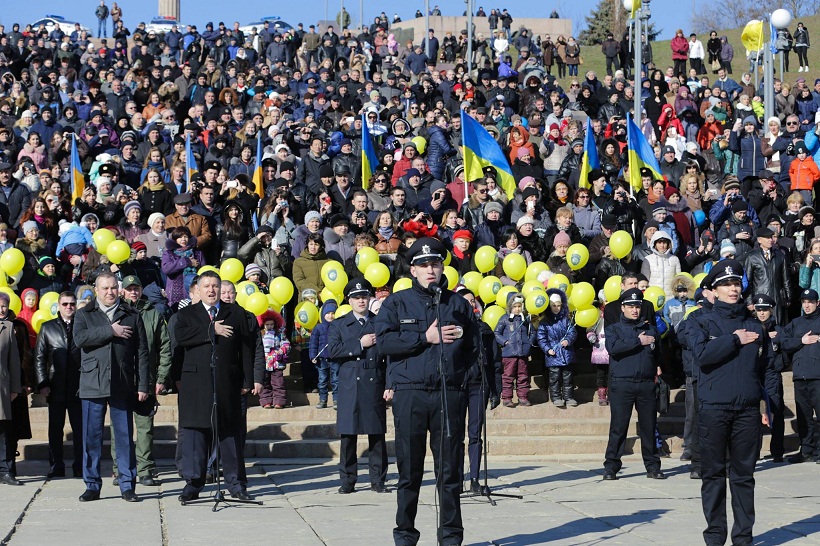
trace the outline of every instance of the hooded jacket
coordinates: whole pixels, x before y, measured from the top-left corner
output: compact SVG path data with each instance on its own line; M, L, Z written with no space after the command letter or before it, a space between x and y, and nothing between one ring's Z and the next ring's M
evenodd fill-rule
M330 312L336 312L338 305L335 300L327 300L322 306L320 312L320 323L312 330L309 345L309 358L313 361L320 359L331 365L338 365L338 363L329 359L328 344L328 333L332 322L325 320L325 315Z
M574 323L569 318L568 302L566 295L563 291L555 289L548 289L547 294L548 300L551 295L557 295L561 297L562 307L558 314L554 314L548 305L537 330L537 342L544 354L546 367L563 367L575 362L575 352L574 345L577 335ZM566 347L562 347L562 341L567 341ZM555 355L549 354L551 350Z
M523 297L516 292L508 297L506 309L507 313L499 319L494 332L495 340L501 348L502 357L506 358L519 357L527 357L530 353L531 347L535 339L535 334L529 317L524 314L524 304L522 300L522 314L512 315L513 302L516 296Z
M657 231L652 237L650 241L651 254L645 257L642 264L641 273L649 279L649 285L663 288L668 299L674 297L674 293L670 292L670 283L673 278L681 272L680 262L678 258L672 254L671 236L663 231ZM662 255L655 247L656 242L661 239L666 239L670 241L669 247Z

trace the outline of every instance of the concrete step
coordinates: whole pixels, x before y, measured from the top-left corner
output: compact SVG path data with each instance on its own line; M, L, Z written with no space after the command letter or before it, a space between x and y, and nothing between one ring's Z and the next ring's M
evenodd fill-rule
M560 455L571 461L573 456L588 459L590 455L599 455L602 459L606 449L607 440L605 436L601 437L567 435L547 437L515 436L490 438L488 444L488 453L493 456L529 456L534 457ZM286 458L333 459L339 456L340 441L333 439L315 439L258 440L249 438L246 443L245 454L246 458ZM48 443L31 440L20 441L19 448L22 460L48 460ZM158 459L175 459L176 442L172 440L157 440L154 447L154 456ZM640 453L640 442L636 435L632 434L626 439L625 454ZM666 440L674 459L680 456L682 439L675 436ZM796 450L799 446L799 439L794 433L786 436L785 442L787 452ZM360 436L357 446L359 457L367 452L367 438ZM769 452L769 436L764 436L761 453L766 456ZM389 457L395 456L394 442L391 436L387 441ZM110 458L109 442L105 440L104 457ZM65 449L67 454L72 453L72 442L67 442ZM428 447L427 456L431 456Z

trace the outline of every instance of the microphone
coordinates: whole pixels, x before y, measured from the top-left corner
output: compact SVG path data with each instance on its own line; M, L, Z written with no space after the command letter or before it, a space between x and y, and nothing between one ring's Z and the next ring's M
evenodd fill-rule
M429 287L433 292L435 294L439 296L440 296L442 291L440 287L441 286L439 286L435 284L430 284Z

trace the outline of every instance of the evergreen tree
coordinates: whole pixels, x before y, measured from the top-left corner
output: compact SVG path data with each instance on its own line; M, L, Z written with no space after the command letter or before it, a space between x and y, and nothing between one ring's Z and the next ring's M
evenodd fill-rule
M583 45L599 45L605 40L607 33L612 32L616 39L620 39L625 31L630 14L623 7L622 0L600 0L595 10L586 19L587 27L579 33L579 42ZM649 38L652 42L660 32L650 20L649 29Z

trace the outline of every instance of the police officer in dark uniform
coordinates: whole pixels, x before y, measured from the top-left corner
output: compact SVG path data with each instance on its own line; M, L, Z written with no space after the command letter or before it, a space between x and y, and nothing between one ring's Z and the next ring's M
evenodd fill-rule
M784 329L777 321L775 313L776 303L774 299L764 294L756 294L751 299L756 317L763 327L769 339L770 345L770 351L769 356L774 373L767 376L768 383L764 385L769 403L771 424L770 452L774 463L782 463L785 450L784 442L785 428L784 403L784 393L781 375L785 367L787 357L783 349ZM804 293L815 292L807 289Z
M396 546L417 545L421 534L414 525L423 473L428 431L431 437L430 443L436 467L436 483L440 493L440 526L438 530L438 543L447 546L460 545L464 539L460 504L461 476L469 368L477 362L477 345L479 337L470 304L461 296L442 288L445 248L439 240L426 237L418 240L409 248L406 255L414 280L410 289L394 293L385 300L376 319L376 333L379 352L388 357L388 398L392 395L395 430L396 459L399 473L396 524L393 535Z
M340 477L342 483L338 493L347 494L354 492L357 476L357 434L368 434L369 465L371 490L380 493L388 492L385 486L388 465L385 439L386 427L385 377L386 371L385 363L377 348L374 322L375 316L368 308L373 288L366 279L354 279L345 286L344 294L353 311L331 322L328 338L327 356L340 364L338 375L337 406L337 431L341 436Z
M621 461L633 406L637 411L642 454L647 478L666 479L660 468L660 459L655 439L656 420L657 416L656 381L661 372L658 362L658 348L660 337L654 325L640 316L644 297L639 288L631 288L621 295L621 318L619 322L605 327L606 348L610 356L609 394L611 418L608 443L606 453L603 480L615 480L622 465Z
M770 344L763 341L768 336L759 322L750 318L741 297L743 269L737 260L724 260L716 264L702 284L715 292L716 299L711 310L696 318L691 339L698 384L698 429L701 458L702 485L701 490L703 511L708 524L703 534L706 545L723 545L727 539L726 494L727 462L732 467L728 475L732 496L732 507L735 521L732 531L732 545L752 545L752 529L754 521L754 471L759 452L759 433L761 420L768 421L765 412L761 419L760 405L763 395L763 386L769 373L769 358Z
M783 346L788 353L792 354L793 376L798 432L801 443L801 451L789 458L789 463L799 463L813 461L820 462L820 429L815 422L813 414L820 415L820 308L818 308L818 293L810 289L801 292L801 304L803 315L795 319L785 328Z

